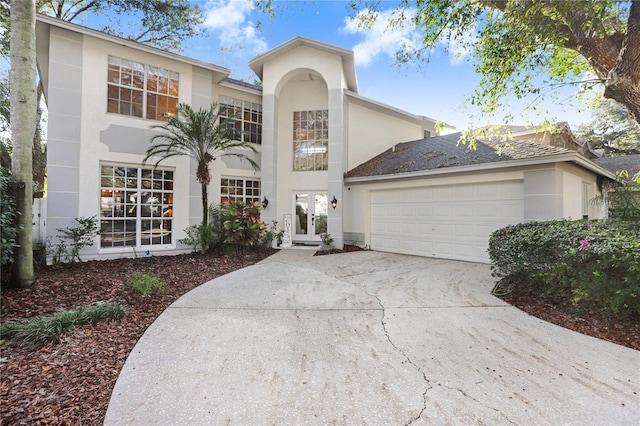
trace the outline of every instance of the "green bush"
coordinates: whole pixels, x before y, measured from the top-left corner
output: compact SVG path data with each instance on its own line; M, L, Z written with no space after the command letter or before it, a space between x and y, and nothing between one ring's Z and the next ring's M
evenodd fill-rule
M229 203L224 215L225 243L233 245L240 251L245 251L247 248L256 247L264 237L267 227L260 217L261 203L246 204L242 202Z
M135 271L129 276L128 287L134 292L146 297L161 291L165 285L164 281L157 275Z
M4 322L0 326L0 331L2 338L35 347L49 343L58 343L65 332L74 328L87 324L94 324L104 318L120 320L125 314L124 306L115 303L99 302L94 305L88 306L82 306L74 310L59 311L51 317L41 316L25 320L13 320Z
M18 231L15 220L18 213L15 206L15 202L12 190L12 181L10 171L4 168L0 168L0 263L3 267L13 262L13 251L16 246L16 239Z
M492 273L501 287L526 286L549 298L570 297L576 308L599 312L603 315L614 314L623 317L640 315L640 222L634 221L610 220L574 221L567 220L525 223L506 227L496 231L491 235L489 243L489 254L492 261Z
M212 204L209 208L209 218L207 227L201 224L197 225L193 225L185 229L186 237L178 241L186 245L192 246L194 253L199 248L202 253L212 250L217 253L223 253L225 244L224 213L226 209L226 205L222 204Z
M50 251L54 265L58 265L61 263L71 263L82 262L79 253L84 247L93 245L97 236L100 235L97 216L83 217L74 218L74 225L67 228L58 228L57 241L56 243L49 241L47 245Z

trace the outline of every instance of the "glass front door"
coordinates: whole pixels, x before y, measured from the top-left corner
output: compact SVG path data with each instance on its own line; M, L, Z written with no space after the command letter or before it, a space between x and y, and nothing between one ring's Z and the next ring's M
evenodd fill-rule
M294 211L293 215L294 221L293 225L294 229L294 241L307 242L320 241L320 234L327 232L328 200L328 193L308 191L310 192L299 192L294 194Z

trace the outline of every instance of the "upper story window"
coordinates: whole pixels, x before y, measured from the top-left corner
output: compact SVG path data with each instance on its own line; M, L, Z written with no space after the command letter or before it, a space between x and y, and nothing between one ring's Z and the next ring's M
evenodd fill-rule
M108 73L108 89L107 112L155 120L168 121L169 117L174 114L178 106L179 88L179 74L176 72L116 57L109 56Z
M224 96L220 96L219 100L220 110L220 116L222 120L234 120L234 127L238 134L238 139L242 141L261 144L262 126L262 107L260 104Z
M314 111L301 111L293 113L293 146L294 150L293 167L293 171L315 171L328 170L328 110L318 110Z

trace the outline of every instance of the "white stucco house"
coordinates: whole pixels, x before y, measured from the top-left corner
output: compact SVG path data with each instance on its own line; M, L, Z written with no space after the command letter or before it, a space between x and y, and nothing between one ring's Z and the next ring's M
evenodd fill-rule
M52 237L76 217L99 216L103 232L94 245L83 252L85 259L123 257L146 251L154 255L181 253L190 249L179 243L185 228L201 221L200 190L193 165L187 157L163 161L158 168L141 164L152 133L150 128L183 102L200 109L216 102L235 109L245 140L256 144L261 171L255 173L249 165L232 158L213 162L210 201L269 201L262 214L264 221L290 224L292 242L302 244L319 242L321 232L330 232L338 248L347 243L363 244L375 250L485 262L488 237L493 230L508 224L532 220L604 216L603 212L587 202L596 195L598 179L615 177L576 149L541 143L534 132L519 128L514 151L498 156L491 141L480 141L476 152L458 144L460 133L437 136L436 120L406 112L359 95L352 51L299 36L249 61L249 65L262 82L262 87L230 79L228 69L167 52L39 14L36 27L38 65L49 110L47 232Z

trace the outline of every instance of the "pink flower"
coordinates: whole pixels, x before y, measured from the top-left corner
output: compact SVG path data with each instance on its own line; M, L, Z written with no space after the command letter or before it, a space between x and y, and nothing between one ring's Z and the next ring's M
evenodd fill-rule
M580 246L579 251L583 252L583 250L584 252L589 244L590 244L588 240L581 240L580 242Z

